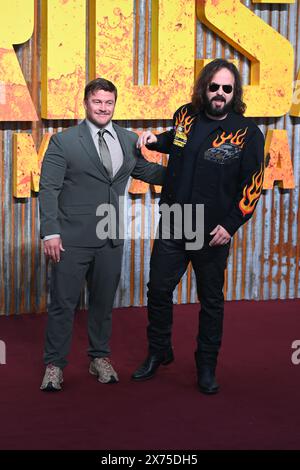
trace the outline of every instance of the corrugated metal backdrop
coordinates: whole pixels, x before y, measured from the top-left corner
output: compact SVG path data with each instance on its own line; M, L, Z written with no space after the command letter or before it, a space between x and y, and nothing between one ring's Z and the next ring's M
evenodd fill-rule
M292 155L296 186L293 191L284 191L276 187L262 196L252 220L238 232L234 239L226 277L225 290L227 300L250 299L283 299L300 297L299 260L300 218L299 180L300 172L300 119L287 116L276 119L257 119L258 123L264 133L269 129L287 129ZM12 195L12 132L31 132L38 148L44 133L74 125L74 121L40 121L36 123L0 123L0 147L1 151L0 172L1 181L0 188L1 209L0 214L0 283L0 314L17 314L27 312L41 312L46 310L49 271L42 253L39 237L38 202L36 197L27 200L14 199ZM157 207L158 197L149 192L143 196L128 196L125 209L128 215L128 238L125 243L122 276L114 306L144 305L146 301L146 287L150 254L152 243L149 238L140 235L153 232L157 221ZM271 4L255 5L249 0L245 0L244 4L291 42L295 52L295 79L300 65L300 39L299 34L300 12L299 1L289 5ZM135 0L135 58L134 79L136 84L150 84L151 0ZM40 110L40 1L35 1L35 27L33 36L27 43L17 48L17 54L36 108ZM238 58L244 83L249 83L249 61L242 56L198 21L197 26L197 58ZM193 271L189 268L176 291L174 300L183 303L197 301ZM171 125L171 121L148 121L138 122L122 121L121 125L134 130L140 130L148 127L162 131ZM80 305L85 305L87 293L83 291ZM135 215L134 222L130 214Z

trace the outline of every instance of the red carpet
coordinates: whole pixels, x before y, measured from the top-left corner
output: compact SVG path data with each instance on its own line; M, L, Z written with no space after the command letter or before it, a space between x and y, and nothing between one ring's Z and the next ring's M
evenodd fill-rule
M300 437L299 393L300 387L300 367L291 363L291 343L300 338L300 299L291 301L241 302L227 302L223 346L217 373L222 392L214 396L205 396L198 392L195 383L194 355L198 305L175 306L174 348L176 361L168 367L161 367L155 379L142 383L131 383L130 375L146 354L145 328L146 324L146 311L143 307L114 310L113 341L113 361L119 373L121 383L114 385L102 385L88 373L86 322L86 313L77 313L69 366L65 370L64 391L55 394L43 393L39 389L43 373L42 353L46 315L25 315L17 317L0 317L0 340L5 341L7 349L7 363L0 366L0 449L127 449L299 449Z

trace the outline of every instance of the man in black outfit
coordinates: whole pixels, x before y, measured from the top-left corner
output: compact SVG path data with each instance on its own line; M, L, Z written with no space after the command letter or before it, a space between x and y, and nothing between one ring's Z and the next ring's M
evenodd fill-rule
M195 356L199 391L208 394L218 393L219 388L215 376L218 355L222 340L224 301L223 291L225 270L232 236L253 214L262 190L264 163L264 138L256 124L250 119L243 116L246 107L242 100L242 87L239 72L234 65L222 59L216 59L204 67L195 85L191 102L179 108L174 115L172 129L157 136L147 130L139 138L138 145L169 154L169 161L160 202L168 205L179 204L184 211L186 203L192 206L192 215L195 220L196 207L200 204L204 205L204 242L202 248L188 249L184 236L179 240L174 236L175 226L171 226L171 237L164 239L165 228L160 220L159 235L155 241L150 266L150 280L148 286L148 314L149 324L147 330L149 346L149 353L145 361L133 374L133 380L140 381L152 378L161 364L168 364L174 360L171 340L173 292L191 260L197 283L197 291L201 306Z

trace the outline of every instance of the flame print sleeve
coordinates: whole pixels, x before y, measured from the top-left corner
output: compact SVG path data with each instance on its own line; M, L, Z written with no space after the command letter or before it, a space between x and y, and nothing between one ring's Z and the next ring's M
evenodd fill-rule
M254 135L248 143L246 143L241 168L237 194L231 211L225 219L220 223L232 236L238 229L238 228L251 218L257 205L259 198L261 194L263 185L264 163L264 138L258 127Z
M170 130L162 133L158 135L157 136L157 142L158 143L146 145L149 150L154 150L165 154L169 154L171 149L171 147L174 137L174 133L173 129Z

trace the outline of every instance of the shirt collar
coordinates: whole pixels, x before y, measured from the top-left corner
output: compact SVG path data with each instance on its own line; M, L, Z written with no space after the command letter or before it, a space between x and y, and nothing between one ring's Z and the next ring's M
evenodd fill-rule
M215 120L207 117L205 113L203 111L202 116L208 121L209 121L214 129L220 128L224 131L228 132L232 132L238 130L243 124L244 116L238 114L233 111L230 111L225 119L219 120Z
M86 122L89 129L93 138L95 138L97 135L100 129L99 127L86 118ZM113 126L112 122L110 121L104 128L100 128L103 129L104 129L109 132L111 136L115 139L117 138L116 133Z

